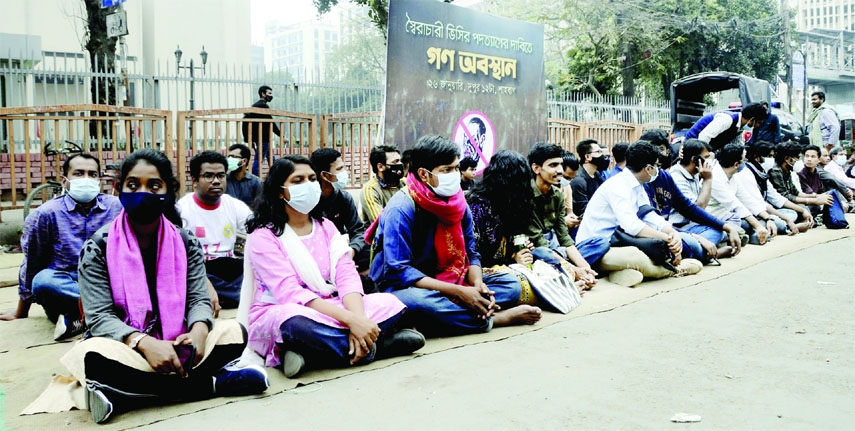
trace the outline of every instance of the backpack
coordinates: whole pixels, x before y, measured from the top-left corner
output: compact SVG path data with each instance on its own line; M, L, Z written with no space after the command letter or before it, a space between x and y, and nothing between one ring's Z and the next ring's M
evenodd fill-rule
M833 203L830 205L825 205L823 208L823 222L827 229L847 229L849 226L845 216L845 212L842 205L842 199L838 191L833 190L829 193L833 196Z

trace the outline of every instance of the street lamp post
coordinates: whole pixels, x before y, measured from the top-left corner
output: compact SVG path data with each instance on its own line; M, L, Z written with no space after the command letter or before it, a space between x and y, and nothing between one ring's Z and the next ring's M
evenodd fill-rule
M205 68L207 61L208 54L205 49L203 44L202 49L199 55L200 55L202 62L202 66L198 67L194 66L194 59L190 58L189 66L181 66L182 52L179 45L174 53L176 60L176 75L179 75L181 69L188 69L190 78L190 90L189 107L191 111L195 109L195 75L194 73L196 69L201 69L203 74L205 73ZM193 124L191 120L189 127L191 140L193 137Z

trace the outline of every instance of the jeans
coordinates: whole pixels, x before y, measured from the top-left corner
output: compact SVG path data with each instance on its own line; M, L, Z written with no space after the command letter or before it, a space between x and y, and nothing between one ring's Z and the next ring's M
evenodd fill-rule
M491 319L482 319L474 314L469 308L457 304L450 298L437 291L415 287L411 287L390 292L406 305L408 315L418 330L424 334L437 335L456 335L489 331L492 325ZM495 292L496 303L504 310L515 307L520 298L522 287L516 276L507 273L484 274L483 280L490 290Z
M267 160L268 155L269 151L269 142L263 142L261 146L261 152L259 153L257 144L253 144L253 148L255 151L255 157L253 160L252 168L251 168L253 175L259 176L260 160L262 159ZM272 162L276 159L271 157L271 162L268 167L272 166Z
M743 220L741 227L750 235L749 240L749 244L760 245L759 240L757 235L753 228L747 221ZM773 215L771 219L774 221L777 228L779 234L786 234L789 230L785 221L784 221L778 217ZM760 223L766 226L766 222L758 219ZM771 239L771 231L768 237L767 236L767 241Z
M206 267L207 277L212 284L218 296L221 307L225 309L237 308L240 297L241 288L243 280L243 259L225 257L210 260L205 263Z
M344 367L350 363L349 346L350 329L329 326L318 322L304 316L293 316L280 325L283 342L281 346L281 352L292 351L300 353L313 368L321 368ZM381 332L380 337L384 337L390 335L389 331L404 312L403 311L377 324ZM374 359L376 350L358 362L361 364L368 363Z
M692 224L686 227L678 229L679 231L698 235L716 245L728 239L728 237L726 233L713 227L695 224Z
M689 233L685 232L679 232L682 239L683 250L682 257L696 259L702 262L705 262L704 255L704 250L700 242Z
M790 220L790 221L795 223L798 219L799 215L797 212L791 209L785 208L779 208L778 211L779 212L785 217Z
M80 296L77 272L59 271L51 269L44 269L36 274L32 281L31 287L36 300L44 309L45 313L50 321L55 323L60 315L72 320L76 320L80 318L79 300Z
M554 250L548 247L536 247L534 251L532 252L532 256L537 260L541 260L553 266L560 266L560 261L555 255Z
M544 238L548 241L549 245L548 247L559 254L562 258L566 259L567 257L566 252L566 248L559 244L557 236L554 231L544 232Z

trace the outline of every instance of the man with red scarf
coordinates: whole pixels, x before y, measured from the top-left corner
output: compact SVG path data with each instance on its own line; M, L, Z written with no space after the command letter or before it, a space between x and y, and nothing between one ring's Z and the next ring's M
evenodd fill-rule
M390 200L377 222L374 241L375 255L370 274L380 290L394 293L407 307L407 314L421 332L436 335L449 335L488 331L494 326L535 323L540 319L541 309L527 305L518 305L522 287L515 276L503 273L484 275L480 265L480 256L476 250L472 216L460 187L458 147L448 139L438 136L424 136L414 147L407 185Z

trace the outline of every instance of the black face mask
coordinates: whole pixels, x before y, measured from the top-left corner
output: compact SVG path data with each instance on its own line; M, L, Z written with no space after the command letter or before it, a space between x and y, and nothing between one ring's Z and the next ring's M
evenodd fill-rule
M600 156L592 158L591 162L596 166L599 171L603 171L607 169L608 169L610 162L610 157L608 156Z
M660 154L658 158L660 164L660 168L665 170L669 169L672 164L671 161L671 157L670 155L666 155Z
M271 95L269 95L265 97L266 102L271 102L273 100L273 96Z
M144 225L151 224L161 216L170 200L168 195L160 195L144 192L121 192L119 198L125 210L131 220L136 223Z
M384 182L388 185L392 185L397 186L403 177L404 173L404 168L403 164L393 164L391 165L387 165L386 164L387 168L384 172Z

